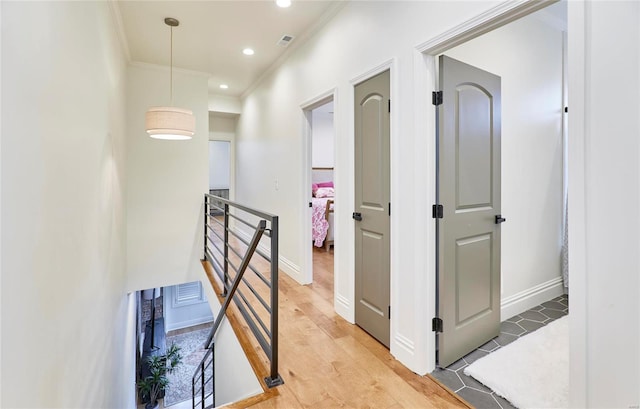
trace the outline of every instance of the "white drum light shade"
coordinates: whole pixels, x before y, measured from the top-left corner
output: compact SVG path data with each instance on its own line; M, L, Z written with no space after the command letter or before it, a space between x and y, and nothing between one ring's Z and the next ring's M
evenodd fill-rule
M186 140L191 139L195 132L195 118L190 110L170 106L150 107L145 116L146 130L150 137L157 139L174 140ZM171 35L170 40L170 85L169 89L170 99L170 105L173 105L173 28L179 26L179 21L174 18L168 17L164 19L165 24L169 26Z
M191 139L195 132L195 118L190 110L173 107L168 107L150 107L146 114L146 130L150 137L158 139L173 140L186 140Z

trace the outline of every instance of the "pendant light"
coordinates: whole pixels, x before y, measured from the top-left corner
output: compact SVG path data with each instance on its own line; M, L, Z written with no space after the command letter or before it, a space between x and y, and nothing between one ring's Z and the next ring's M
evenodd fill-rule
M186 140L191 139L195 132L195 118L191 110L184 109L171 106L150 107L146 114L146 130L150 137L158 139L173 140ZM170 105L173 105L173 27L179 26L179 21L174 18L165 18L164 21L171 29L170 68Z

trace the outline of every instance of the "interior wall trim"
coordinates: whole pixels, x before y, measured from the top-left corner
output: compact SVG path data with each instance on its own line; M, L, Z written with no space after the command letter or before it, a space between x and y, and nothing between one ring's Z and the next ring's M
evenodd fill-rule
M522 0L515 0L502 3L471 19L427 41L416 46L416 50L422 53L436 55L486 33L496 29L525 16L559 1L559 0L538 1Z
M515 315L519 314L544 302L563 294L564 290L562 277L560 276L517 293L511 296L501 299L501 322Z
M278 268L284 272L296 281L301 284L303 284L302 280L303 278L301 272L300 266L295 263L287 258L279 254L278 259ZM232 231L242 237L247 241L251 241L252 237L248 233L241 229L236 227L232 227ZM264 243L260 243L257 248L266 254L270 254L270 248L266 245Z
M414 354L415 350L415 345L413 341L412 341L408 338L400 334L395 334L394 339L395 343L403 348L407 353Z
M109 0L107 2L111 15L114 26L114 30L116 31L118 39L127 63L131 63L131 55L129 47L121 11L120 6L118 1L114 0Z

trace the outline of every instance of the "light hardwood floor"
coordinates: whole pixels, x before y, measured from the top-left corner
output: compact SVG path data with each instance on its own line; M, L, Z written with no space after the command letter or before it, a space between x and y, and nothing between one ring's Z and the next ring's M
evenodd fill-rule
M279 280L280 296L279 316L280 328L279 335L280 373L284 380L284 385L271 389L265 389L266 393L228 406L234 408L456 408L471 407L429 376L417 376L392 357L387 349L357 326L349 323L336 314L333 307L333 251L328 253L323 249L314 249L314 282L309 285L301 286L282 273ZM238 335L248 354L253 367L260 379L268 373L266 360L252 339L236 329ZM243 327L234 311L230 310L229 319L236 328ZM217 286L207 263L203 263L210 279Z

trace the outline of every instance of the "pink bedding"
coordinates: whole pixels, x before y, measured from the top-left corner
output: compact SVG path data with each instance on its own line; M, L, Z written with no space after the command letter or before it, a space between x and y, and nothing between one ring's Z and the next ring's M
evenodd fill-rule
M324 241L326 237L329 226L328 222L325 218L326 201L334 198L320 198L312 197L312 207L313 211L312 216L312 236L313 242L316 247L322 247Z

